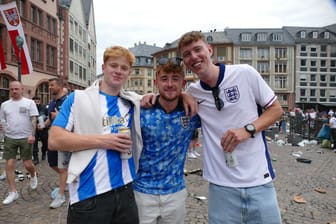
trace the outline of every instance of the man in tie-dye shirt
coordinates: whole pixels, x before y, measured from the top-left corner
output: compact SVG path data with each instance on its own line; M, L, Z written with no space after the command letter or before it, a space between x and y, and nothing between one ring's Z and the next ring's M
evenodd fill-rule
M192 117L186 115L180 97L183 88L186 82L184 78L184 73L181 58L162 58L157 61L157 68L155 85L159 92L159 96L152 108L146 109L142 108L140 115L141 131L144 144L140 158L139 167L135 181L133 183L139 214L140 223L172 223L176 224L183 223L186 214L185 201L187 194L185 187L184 177L184 162L186 157L186 153L194 130L200 126L200 121L197 115Z

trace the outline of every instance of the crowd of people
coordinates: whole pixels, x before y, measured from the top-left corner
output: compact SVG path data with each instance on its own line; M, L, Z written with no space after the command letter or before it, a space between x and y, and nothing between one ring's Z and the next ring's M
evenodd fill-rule
M5 130L5 142L4 157L6 161L6 172L9 185L9 193L2 204L9 204L17 200L19 196L12 182L18 146L25 167L31 175L30 185L33 190L39 186L35 167L39 162L39 151L37 146L33 151L33 144L41 139L42 145L41 160L48 159L49 165L59 176L59 186L58 193L49 208L58 208L67 201L64 194L67 185L69 192L67 223L183 223L186 215L185 201L187 194L183 178L185 159L199 156L195 150L199 127L202 131L203 177L209 184L208 216L210 224L237 223L280 224L281 218L275 188L273 184L274 174L263 131L282 117L283 111L275 94L254 68L248 65L237 65L213 64L212 60L213 50L201 32L192 31L182 35L178 44L181 57L158 58L154 83L159 95L149 94L144 96L122 89L130 76L135 57L128 49L120 46L109 47L104 51L102 69L103 77L84 90L76 90L68 95L63 92L64 85L61 79L49 80L49 87L54 96L53 100L49 103L47 111L39 105L38 96L34 98L35 102L22 96L23 89L21 83L15 81L10 84L11 99L1 104L0 117L2 125ZM184 66L196 74L200 81L191 84L184 93L185 80ZM47 142L40 132L47 128ZM12 112L21 119L12 119Z

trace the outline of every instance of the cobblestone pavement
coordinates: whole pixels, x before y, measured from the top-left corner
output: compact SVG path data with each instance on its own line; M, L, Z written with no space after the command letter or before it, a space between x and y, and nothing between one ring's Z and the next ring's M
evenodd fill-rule
M317 145L306 145L305 147L279 146L274 142L269 142L270 153L273 161L273 166L276 172L277 177L275 181L278 197L279 205L281 209L283 224L325 224L336 221L336 154L332 150L319 148ZM0 203L0 224L4 223L23 224L61 224L66 223L67 206L65 205L57 209L48 209L51 202L50 192L57 186L58 178L55 174L48 166L46 161L42 161L38 166L39 174L39 185L36 191L30 190L28 179L17 183L18 189L20 196L18 200L11 204L5 206ZM202 162L200 158L198 159L188 159L186 162L186 170L195 172L185 176L188 192L188 197L186 202L187 210L186 224L198 224L207 223L207 200L199 196L207 197L208 185L199 174L198 169L202 167ZM7 196L7 181L0 181L0 202ZM292 154L293 152L298 154L302 153L300 157L312 160L310 164L297 162L295 158ZM300 195L306 200L306 204L299 204L293 201L294 195ZM314 190L318 187L326 188L326 194L319 193ZM22 162L18 160L17 168L22 170ZM4 166L2 161L0 165L3 170ZM198 148L197 151L202 153L202 149Z

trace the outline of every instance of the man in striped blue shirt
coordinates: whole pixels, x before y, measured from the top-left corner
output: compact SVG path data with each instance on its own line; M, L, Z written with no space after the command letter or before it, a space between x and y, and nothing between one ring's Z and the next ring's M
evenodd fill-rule
M102 79L97 81L91 86L85 90L77 90L68 96L51 127L49 139L49 149L71 151L72 153L68 169L68 176L67 181L69 185L70 203L67 220L68 224L94 223L105 224L124 224L138 224L138 211L133 192L132 182L135 176L138 161L142 146L139 117L140 109L140 100L137 94L125 91L121 88L126 82L131 74L131 67L135 59L128 49L118 46L105 49L102 68L104 75ZM131 139L128 134L118 133L118 129L125 126L131 130ZM120 154L131 152L133 157L124 159Z

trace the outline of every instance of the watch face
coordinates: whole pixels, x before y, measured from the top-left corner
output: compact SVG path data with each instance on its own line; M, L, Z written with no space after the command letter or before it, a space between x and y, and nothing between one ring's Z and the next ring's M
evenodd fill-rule
M255 129L253 125L252 124L248 124L246 127L248 131L254 131Z

